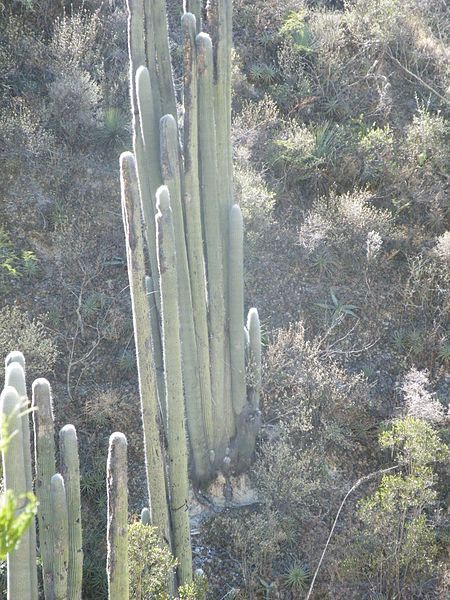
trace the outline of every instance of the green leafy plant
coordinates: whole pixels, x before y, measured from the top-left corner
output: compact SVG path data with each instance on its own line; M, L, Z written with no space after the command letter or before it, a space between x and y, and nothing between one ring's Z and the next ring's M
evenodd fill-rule
M37 512L37 502L35 496L30 493L21 495L16 497L11 490L8 490L0 496L0 560L5 559L7 554L13 551L18 545L22 536L31 524Z
M437 494L435 487L436 479L433 466L448 457L448 449L432 426L421 419L408 417L394 421L379 437L380 446L391 451L401 470L396 474L385 474L375 493L359 502L358 515L363 525L361 533L357 536L351 558L344 562L349 574L357 578L363 573L372 591L393 598L405 599L415 597L419 589L423 589L436 567L438 548L433 515L436 508Z
M331 312L332 314L331 322L332 326L334 326L342 322L343 319L347 316L357 318L355 311L358 307L354 305L350 304L345 304L338 299L333 290L330 290L331 303L317 303L317 306Z
M130 580L130 596L136 600L144 600L151 597L157 600L166 600L167 596L167 586L169 579L173 575L176 563L167 548L162 546L156 528L149 525L145 525L140 522L136 522L128 525L128 560Z
M309 568L306 566L295 561L290 567L283 577L283 582L285 587L293 592L303 592L307 589L307 585L311 578L311 574Z
M305 19L305 14L304 10L299 12L291 12L285 21L279 32L281 36L289 36L296 49L306 54L311 54L314 50L314 42L311 30Z

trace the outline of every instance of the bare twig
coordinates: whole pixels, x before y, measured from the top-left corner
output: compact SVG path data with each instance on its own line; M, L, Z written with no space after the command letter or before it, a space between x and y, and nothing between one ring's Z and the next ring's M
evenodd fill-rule
M404 70L407 74L415 79L446 104L450 104L450 100L442 95L435 89L427 83L420 77L415 73L411 71L389 52L390 57L400 68Z
M329 535L316 569L314 573L308 593L305 600L309 600L313 591L316 579L329 545L338 521L339 517L346 502L351 493L357 489L361 484L377 476L382 475L396 469L400 466L395 464L394 466L371 473L357 480L357 481L347 493L344 498L338 510Z

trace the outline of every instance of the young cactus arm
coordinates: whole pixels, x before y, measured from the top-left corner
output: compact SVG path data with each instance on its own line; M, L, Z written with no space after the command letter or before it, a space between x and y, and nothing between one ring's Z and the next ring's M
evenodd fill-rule
M63 427L59 433L60 469L63 477L67 502L68 544L68 565L67 596L68 600L81 600L82 586L83 554L80 488L80 471L77 434L74 426L69 424Z
M141 512L141 523L144 525L150 525L151 523L151 516L149 508L145 507L144 507Z
M203 250L203 242L199 183L198 172L198 105L197 82L197 62L195 42L196 32L196 19L192 13L185 13L182 18L182 26L184 41L184 129L184 192L183 205L185 221L186 243L188 255L190 282L191 286L194 320L197 343L203 424L208 451L214 447L214 439L210 363L207 305L206 274Z
M157 206L158 212L156 218L159 269L161 281L161 290L163 337L163 348L166 384L168 419L167 434L169 465L170 505L174 544L174 554L178 561L178 577L180 585L192 582L192 561L188 507L188 479L187 475L188 459L185 425L181 360L180 325L179 318L175 244L173 220L168 187L162 186L157 193Z
M229 217L230 223L229 272L229 327L231 358L231 373L233 408L238 418L246 403L245 362L245 338L243 329L244 309L244 287L243 264L243 223L242 214L239 206L236 204L231 208Z
M9 443L7 450L3 451L3 473L5 490L11 490L16 498L27 492L24 464L23 445L23 430L21 414L21 400L15 388L7 385L1 394L0 399L0 414L2 427L5 421L8 428ZM30 574L29 570L30 566L30 539L26 531L17 548L7 555L7 594L8 600L31 600L32 596Z
M215 428L215 447L228 444L227 435L234 430L232 409L229 397L224 395L224 354L226 345L225 328L224 275L222 264L223 247L222 242L220 210L218 200L217 175L218 171L216 147L215 122L213 103L213 67L211 38L202 32L196 38L198 70L198 113L203 117L198 120L199 131L200 181L202 208L205 238L208 292L209 326L210 330L210 364L213 410L213 417Z
M233 203L233 180L231 134L231 61L232 39L232 0L209 0L208 5L208 21L214 49L214 105L216 121L217 155L219 169L218 178L219 204L221 208L221 219L223 240L226 248L228 240L229 211ZM223 254L223 260L224 270L227 271L227 255Z
M108 503L107 526L107 558L108 600L129 600L128 546L128 497L127 464L127 439L122 433L116 432L111 435L109 441L109 448L107 464L107 489Z
M185 0L185 13L191 13L195 18L195 33L197 34L202 31L202 0Z
M135 146L135 153L143 218L144 219L151 274L155 283L155 289L159 289L159 280L156 249L154 241L156 236L155 227L155 191L163 184L159 163L159 111L155 108L150 79L149 70L141 65L136 72L136 91L139 116L139 129L142 144ZM160 319L160 298L158 293L155 298L158 314L158 322Z
M152 341L149 308L145 285L144 241L142 235L138 186L135 161L133 155L128 152L120 156L122 207L132 308L138 371L139 388L140 392L148 489L153 524L158 528L161 536L170 547L170 534L163 457L160 441L158 422L158 402L152 355Z
M166 12L166 4L165 0L148 0L146 9L151 11L146 14L147 21L150 18L153 24L153 38L146 37L148 46L153 39L158 67L158 76L161 99L161 104L162 114L170 114L177 120L177 108L171 61L169 39L169 33Z
M53 568L54 596L55 600L68 600L68 572L69 550L69 539L68 514L65 487L63 477L58 473L52 476L50 486L51 490L52 512L53 544Z
M185 237L184 221L181 200L181 188L177 125L172 115L165 115L160 122L161 169L164 182L170 194L174 232L179 313L182 356L183 380L186 403L186 409L190 443L194 462L194 474L197 479L202 480L207 479L209 472L209 465L205 435L203 427L203 420L200 375L196 332L194 320L194 314ZM163 285L161 281L161 295ZM201 374L205 376L204 369Z
M255 410L259 409L261 390L262 356L261 329L258 312L256 308L251 308L248 313L247 323L247 327L249 339L249 360L247 370L248 386L248 400L252 408Z
M46 379L41 378L34 381L32 387L32 400L34 428L35 456L35 469L36 473L35 484L35 493L39 503L38 512L39 537L42 565L45 600L54 600L53 573L53 546L52 513L50 482L56 471L53 409L50 384Z
M25 372L25 359L23 353L19 351L12 351L6 356L5 363L5 369L10 364L14 362L19 363L20 365L23 369Z
M24 413L21 420L22 421L24 466L27 492L33 492L32 462L31 456L30 416L28 412L30 405L27 394L25 376L25 359L22 353L16 351L9 353L5 360L5 386L9 385L15 388L18 392L21 404L21 411ZM35 518L33 518L31 525L24 535L28 537L27 542L30 553L29 563L30 585L32 600L37 600L38 596L38 587L36 549L37 544L36 539L36 527Z

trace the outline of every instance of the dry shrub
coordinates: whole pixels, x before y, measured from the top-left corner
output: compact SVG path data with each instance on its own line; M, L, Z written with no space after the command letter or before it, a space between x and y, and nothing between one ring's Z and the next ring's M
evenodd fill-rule
M98 122L101 93L100 87L86 71L74 66L69 71L61 73L49 87L49 97L50 103L48 108L54 129L67 143L72 144L76 142L80 144L92 138L93 130Z
M443 423L445 416L445 412L443 406L428 389L430 385L429 377L427 371L420 371L415 368L411 368L403 378L400 388L403 393L405 402L405 409L407 416L427 421L431 423Z
M240 163L247 163L252 151L261 147L271 134L274 128L278 126L279 112L275 102L270 96L266 95L262 100L256 102L248 101L243 104L242 109L233 121L232 139L237 161Z
M73 8L69 17L65 12L62 18L57 19L54 26L52 39L49 45L50 56L51 56L54 70L61 73L68 70L75 66L88 70L95 68L99 68L101 61L95 49L99 27L99 15L98 11L91 13L84 9L74 13Z
M367 442L366 433L371 425L370 409L372 408L366 381L362 375L349 373L332 361L324 356L318 343L306 340L303 325L299 323L277 332L272 343L266 351L264 367L264 410L268 418L277 420L283 433L296 448L321 447L325 449L328 460L351 458L351 462L356 466L356 455L362 444Z
M275 194L269 190L261 174L255 171L249 165L237 165L235 170L236 200L239 204L243 214L246 236L250 244L255 243L271 226L273 222L273 213L275 201Z
M309 258L313 263L318 254L326 252L343 262L351 269L362 272L361 267L361 260L368 258L368 240L376 234L382 240L389 236L392 230L392 215L386 210L378 208L374 205L375 196L367 190L358 190L342 195L332 193L330 197L319 199L307 214L299 232L300 243L306 251Z
M52 372L58 357L57 347L44 324L39 319L31 319L17 306L4 306L0 311L0 354L3 358L11 351L19 350L25 355L28 376L32 378L45 376ZM4 371L2 362L0 368L2 377Z

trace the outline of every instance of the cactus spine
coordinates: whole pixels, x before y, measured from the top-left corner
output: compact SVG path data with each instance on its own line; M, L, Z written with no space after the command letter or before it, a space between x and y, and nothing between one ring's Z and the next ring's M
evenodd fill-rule
M29 415L28 412L30 405L27 394L25 376L25 359L22 353L16 351L8 354L5 360L5 386L10 385L15 388L18 393L21 404L21 409L24 413L21 420L22 426L22 431L24 466L27 492L32 492L33 488L30 435ZM35 518L34 518L26 534L30 553L29 562L30 582L31 596L32 600L37 600L38 588L36 550L36 537Z
M108 590L108 600L129 600L128 552L127 544L128 532L127 522L128 514L127 467L127 439L122 433L115 432L110 436L107 466L108 521L107 536L108 551L107 556Z
M11 490L17 497L27 492L23 445L23 429L21 413L21 400L15 388L7 385L0 396L0 410L2 425L6 419L9 435L14 434L11 438L7 452L3 452L3 469L5 490ZM30 537L26 531L24 536L16 549L8 554L7 561L8 576L7 581L7 594L8 600L28 600L32 598L30 574Z
M68 572L69 550L69 540L68 513L65 487L63 477L58 473L52 476L50 484L52 513L53 551L53 570L54 596L55 600L68 600Z
M42 563L45 600L54 600L53 567L53 542L52 519L51 478L56 473L53 409L50 384L45 378L34 380L32 388L32 398L34 429L36 478L35 487L36 496L39 503L38 518L41 557Z
M81 600L82 586L83 553L82 542L81 502L80 495L80 471L77 434L74 426L69 424L64 426L59 433L60 467L65 489L67 508L68 542L68 570L67 593L68 600Z

